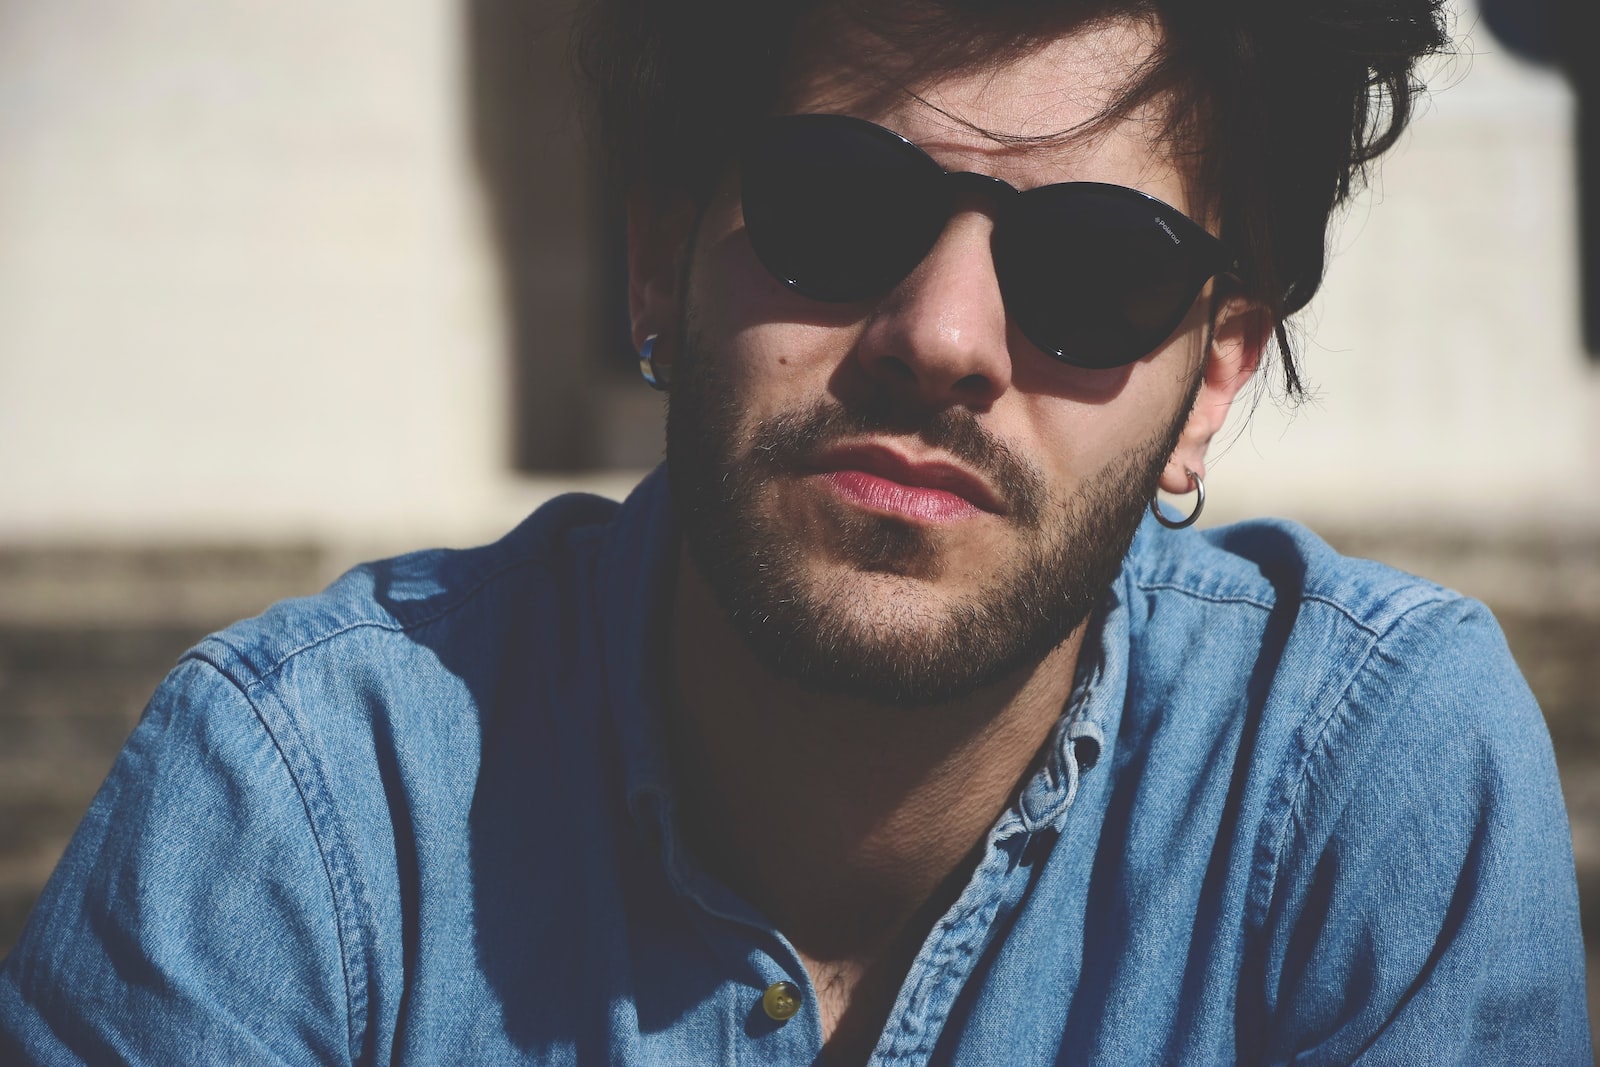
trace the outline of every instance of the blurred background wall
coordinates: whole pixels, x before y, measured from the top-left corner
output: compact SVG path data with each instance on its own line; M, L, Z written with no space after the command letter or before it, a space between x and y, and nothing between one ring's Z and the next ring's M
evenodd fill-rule
M286 0L257 6L178 0L0 0L0 952L160 674L195 636L281 596L310 590L362 555L494 537L551 494L579 486L618 495L660 457L660 401L634 379L618 312L618 231L578 138L563 55L568 0ZM1270 512L1308 520L1343 547L1389 560L1484 597L1500 613L1558 740L1590 915L1600 879L1600 430L1600 374L1581 341L1574 97L1563 76L1511 58L1465 5L1457 8L1460 54L1434 68L1435 91L1374 187L1342 223L1325 292L1302 319L1302 352L1316 398L1292 409L1264 390L1248 420L1241 411L1208 480L1211 520Z
M648 467L658 455L656 399L633 386L601 285L617 251L577 136L563 58L566 0L352 0L335 8L302 0L255 6L160 0L50 4L0 0L0 533L3 541L273 539L411 541L485 536L549 489L526 472ZM1572 96L1561 76L1508 58L1467 10L1463 54L1437 67L1437 91L1372 191L1344 220L1325 294L1302 320L1315 402L1289 410L1266 397L1212 473L1213 508L1224 514L1281 513L1320 523L1583 529L1600 524L1600 442L1595 429L1600 383L1578 340Z

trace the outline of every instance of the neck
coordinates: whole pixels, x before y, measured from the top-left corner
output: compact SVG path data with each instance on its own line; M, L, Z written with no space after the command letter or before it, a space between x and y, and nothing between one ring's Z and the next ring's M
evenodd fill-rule
M896 707L810 691L766 671L748 650L686 555L680 562L673 612L672 658L677 701L670 728L685 836L702 862L771 918L809 964L869 968L898 953L908 966L927 931L957 893L983 840L1030 771L1070 692L1083 627L1036 665L961 700L936 707Z

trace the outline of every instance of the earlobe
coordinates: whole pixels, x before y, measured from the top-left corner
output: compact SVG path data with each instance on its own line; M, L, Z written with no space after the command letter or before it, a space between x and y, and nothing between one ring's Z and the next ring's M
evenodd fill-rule
M1162 473L1159 486L1169 493L1180 494L1192 492L1188 470L1204 479L1208 447L1225 422L1233 401L1258 369L1273 331L1273 317L1263 306L1237 295L1222 301L1213 320L1199 390L1174 451Z

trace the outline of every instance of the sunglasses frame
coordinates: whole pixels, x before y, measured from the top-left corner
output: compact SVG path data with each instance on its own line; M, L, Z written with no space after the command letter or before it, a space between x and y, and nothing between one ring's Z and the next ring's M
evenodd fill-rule
M1007 313L1030 341L1047 354L1072 366L1104 370L1131 364L1157 350L1186 317L1208 280L1223 275L1237 280L1240 266L1226 244L1179 210L1146 193L1125 186L1094 182L1056 183L1021 191L999 177L970 171L948 171L919 146L894 131L854 116L827 114L796 114L765 118L752 132L740 154L741 202L748 202L747 174L760 174L760 152L781 140L832 134L843 144L846 137L864 138L906 161L908 183L918 181L917 174L946 187L949 210L915 258L901 275L869 292L842 292L812 280L792 277L782 268L758 209L754 226L748 208L745 215L746 229L756 256L775 279L803 297L829 303L850 303L880 297L906 278L933 248L961 199L977 194L996 203L995 267ZM1042 333L1034 309L1016 306L1013 265L1001 263L1007 245L1000 228L1027 222L1026 207L1065 197L1097 198L1129 205L1149 218L1181 253L1189 269L1184 279L1193 291L1169 314L1158 319L1165 326L1140 331L1138 351L1079 352Z

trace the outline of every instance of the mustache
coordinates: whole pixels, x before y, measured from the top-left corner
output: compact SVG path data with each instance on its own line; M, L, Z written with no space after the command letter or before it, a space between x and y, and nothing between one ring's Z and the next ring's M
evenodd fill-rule
M851 407L824 400L805 410L786 412L758 424L752 436L752 457L773 472L794 473L805 470L816 455L834 443L856 437L873 436L913 438L929 448L945 452L989 481L1001 496L1013 523L1036 527L1047 509L1049 493L1045 476L1035 465L1018 455L988 429L966 408L952 407L925 414L909 413L886 405Z

